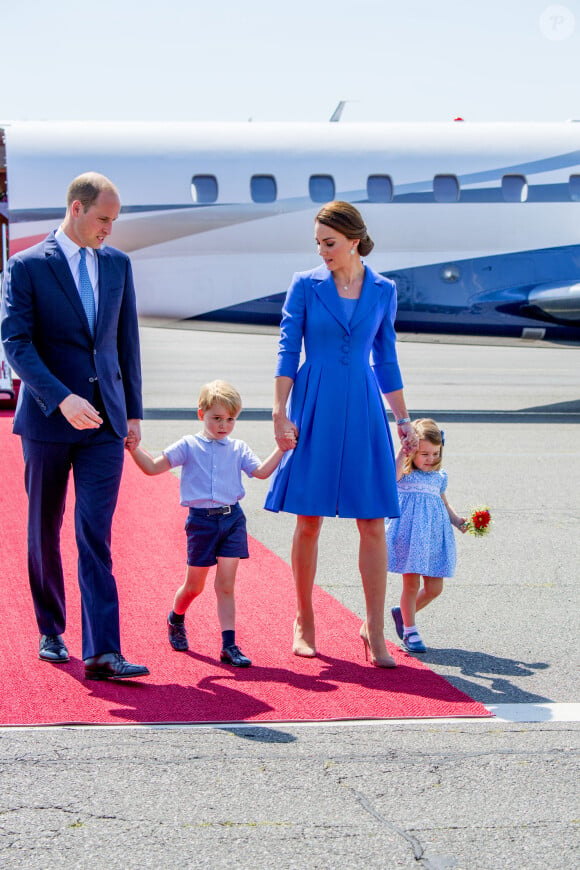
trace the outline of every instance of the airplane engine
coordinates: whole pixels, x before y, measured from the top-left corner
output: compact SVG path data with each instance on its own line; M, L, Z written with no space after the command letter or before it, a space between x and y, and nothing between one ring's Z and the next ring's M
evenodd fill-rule
M540 285L533 289L528 295L528 304L535 307L556 321L570 323L580 323L580 282L574 284L564 283L552 285Z

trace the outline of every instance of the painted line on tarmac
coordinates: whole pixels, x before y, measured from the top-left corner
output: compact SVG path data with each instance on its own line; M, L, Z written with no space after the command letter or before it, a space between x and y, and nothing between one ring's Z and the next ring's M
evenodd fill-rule
M576 410L578 403L569 403L575 408L568 410L557 410L527 409L515 411L503 410L452 410L414 409L409 412L413 419L428 417L436 419L441 422L474 423L544 423L548 424L563 423L580 423L580 411ZM170 408L150 407L144 409L144 420L196 420L195 410L191 408ZM238 419L250 421L272 421L272 408L242 408Z
M90 730L121 730L134 729L167 730L210 728L220 730L248 730L263 729L271 731L279 728L326 727L368 727L372 725L390 726L395 725L415 726L424 724L451 725L472 723L492 724L500 722L505 723L543 723L580 722L580 703L538 703L534 704L486 704L487 708L494 718L465 717L408 718L298 721L290 720L249 722L245 721L190 723L129 723L121 725L107 724L87 724L77 723L49 725L14 725L0 726L0 731L83 729Z
M580 722L580 703L537 703L535 704L485 704L486 708L495 715L496 719L507 722Z

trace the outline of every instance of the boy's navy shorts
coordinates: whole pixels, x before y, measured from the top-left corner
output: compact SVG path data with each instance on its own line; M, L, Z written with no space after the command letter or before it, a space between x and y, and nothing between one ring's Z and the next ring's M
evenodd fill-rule
M249 558L246 524L246 517L238 502L231 507L231 514L213 514L209 515L206 509L190 508L189 513L185 526L187 537L187 566L204 567L209 567L217 564L217 557L244 558Z

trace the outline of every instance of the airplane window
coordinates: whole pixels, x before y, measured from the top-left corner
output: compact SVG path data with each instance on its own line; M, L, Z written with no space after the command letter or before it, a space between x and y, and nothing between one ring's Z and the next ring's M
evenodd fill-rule
M277 197L277 187L275 178L270 175L252 175L250 186L251 190L251 197L254 202L261 203L274 202Z
M391 177L387 175L370 175L367 179L367 194L369 202L391 202L393 199L393 185Z
M528 195L528 186L526 178L521 175L503 175L501 184L503 200L507 202L526 202Z
M569 191L571 200L576 201L580 201L580 175L571 175L569 178Z
M218 198L218 186L217 179L212 175L196 175L192 177L191 190L192 198L195 204L206 204L215 203Z
M459 201L459 195L460 191L457 177L453 175L448 175L440 174L433 177L433 192L435 201L446 203Z
M326 203L334 200L335 196L335 182L331 175L312 175L309 180L309 191L310 199L315 202Z

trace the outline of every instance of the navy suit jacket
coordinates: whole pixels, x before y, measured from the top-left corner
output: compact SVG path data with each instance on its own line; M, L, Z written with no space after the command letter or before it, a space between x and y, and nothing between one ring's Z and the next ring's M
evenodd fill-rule
M127 419L142 419L141 374L138 325L135 296L130 260L126 254L109 246L97 251L99 279L99 303L94 339L91 334L77 288L64 253L51 233L43 242L10 258L4 276L2 302L2 339L7 359L22 382L14 423L14 432L33 440L73 442L82 439L86 433L71 426L57 407L70 392L94 402L97 380L103 405L113 430L122 438L127 435Z

